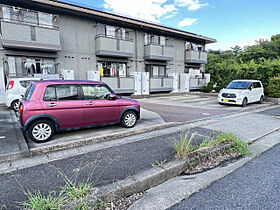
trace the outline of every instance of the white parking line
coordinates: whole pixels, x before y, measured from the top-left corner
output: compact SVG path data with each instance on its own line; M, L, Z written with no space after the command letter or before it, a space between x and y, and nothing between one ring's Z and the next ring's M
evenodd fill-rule
M7 137L4 136L0 136L0 139L5 139Z

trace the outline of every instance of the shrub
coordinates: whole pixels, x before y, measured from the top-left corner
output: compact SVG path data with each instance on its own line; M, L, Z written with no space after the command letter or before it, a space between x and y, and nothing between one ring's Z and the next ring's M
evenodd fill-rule
M210 82L200 90L203 92L210 93L213 89L214 83L215 82L211 81Z
M269 83L269 85L267 89L268 96L278 98L280 98L280 77L273 77L275 78L270 78Z

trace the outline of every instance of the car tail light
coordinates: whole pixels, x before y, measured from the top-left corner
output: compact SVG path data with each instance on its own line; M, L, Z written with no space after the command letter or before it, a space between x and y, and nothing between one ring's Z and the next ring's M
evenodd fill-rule
M23 113L23 109L24 109L23 105L20 105L20 115L24 114Z
M9 90L13 88L14 86L14 81L12 80L10 81L9 82L7 90Z

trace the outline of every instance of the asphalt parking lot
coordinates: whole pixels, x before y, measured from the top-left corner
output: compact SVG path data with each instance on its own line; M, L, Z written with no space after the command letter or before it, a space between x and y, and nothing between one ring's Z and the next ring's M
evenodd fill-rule
M199 120L206 118L243 111L260 106L259 104L251 104L244 108L237 106L230 106L218 104L216 96L208 96L196 94L185 94L181 95L173 95L138 99L141 105L141 118L133 129L125 129L118 125L95 128L70 131L56 134L50 142L39 144L35 143L26 136L26 147L35 152L41 151L42 152L61 149L64 149L82 145L82 140L86 145L88 139L99 139L109 136L117 135L120 137L126 133L130 133L126 135L131 135L139 133L141 130L145 133L145 129L150 129L159 126L167 126L178 123L184 123ZM11 142L6 138L7 142L2 140L2 144ZM2 121L7 117L4 112L1 113L4 113ZM12 151L8 150L3 151L7 153ZM7 135L1 134L1 136L9 136L7 133Z
M38 148L47 147L51 147L54 145L64 144L72 142L77 142L83 139L87 139L100 137L108 135L121 134L119 133L130 131L138 131L142 129L171 123L183 123L201 119L245 110L249 108L260 106L257 104L251 104L246 108L235 106L220 105L217 101L217 96L211 96L188 94L180 95L137 99L141 105L141 118L135 127L131 129L122 128L122 127L118 125L87 129L71 131L60 133L54 136L53 140L49 142L41 144L34 143L34 142L27 138L28 147L35 150Z
M213 116L227 114L234 112L244 111L252 108L261 106L263 105L257 104L250 104L245 108L240 106L230 105L220 105L217 101L217 96L208 96L197 94L198 95L192 94L187 94L183 95L158 97L139 99L141 106L146 109L154 112L158 114L167 122L187 122Z

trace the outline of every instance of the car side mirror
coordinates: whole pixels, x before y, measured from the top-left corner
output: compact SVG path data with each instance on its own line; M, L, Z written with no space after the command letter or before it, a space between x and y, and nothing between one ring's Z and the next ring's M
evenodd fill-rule
M113 94L110 94L109 97L110 100L116 100L118 98L117 95Z
M252 86L250 86L249 88L250 92L252 90Z

